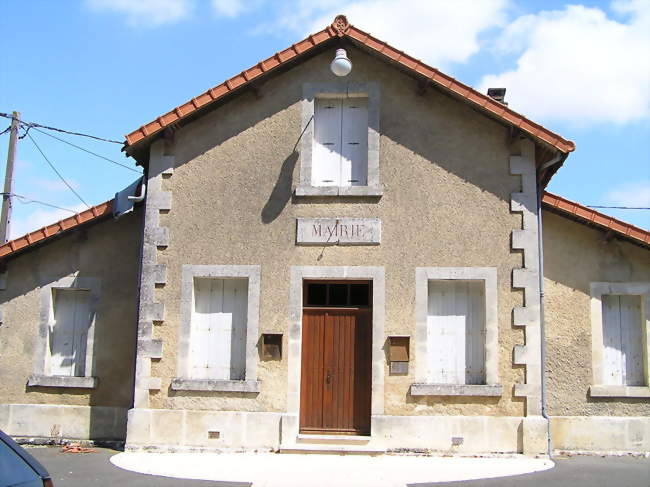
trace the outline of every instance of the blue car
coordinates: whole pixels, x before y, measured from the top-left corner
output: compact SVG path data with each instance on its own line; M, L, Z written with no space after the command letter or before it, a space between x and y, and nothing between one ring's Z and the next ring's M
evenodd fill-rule
M55 487L48 472L41 464L7 435L0 430L0 487Z

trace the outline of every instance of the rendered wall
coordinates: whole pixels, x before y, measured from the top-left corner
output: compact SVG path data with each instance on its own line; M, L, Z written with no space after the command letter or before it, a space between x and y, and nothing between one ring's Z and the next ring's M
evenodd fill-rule
M650 282L650 251L633 244L614 238L607 240L604 232L586 226L550 212L543 211L544 243L546 366L549 413L552 417L552 438L555 449L601 451L646 451L650 449L650 400L646 397L590 397L589 388L593 383L590 288L590 282Z
M261 303L259 332L280 332L288 334L290 266L384 266L386 278L386 334L412 335L412 360L418 360L415 351L415 268L419 266L469 267L496 267L498 280L499 376L505 390L501 397L412 397L408 389L414 381L415 362L411 363L409 376L390 376L385 368L385 415L525 415L524 400L513 396L514 385L524 381L524 367L513 365L513 347L524 342L522 330L512 326L512 309L522 305L522 291L512 289L512 270L523 266L521 253L510 251L511 232L521 227L521 215L510 212L511 193L521 190L521 177L511 175L508 130L457 101L430 89L424 96L418 95L416 81L355 49L348 50L355 67L348 81L374 81L380 83L380 179L385 191L382 198L299 198L291 195L299 177L298 156L303 82L335 82L329 70L330 52L317 56L260 86L259 97L248 91L175 133L175 142L165 147L165 154L174 160L174 170L161 179L161 191L171 193L170 210L159 213L159 226L169 231L168 245L158 246L155 265L167 266L165 283L155 287L154 302L164 304L164 319L153 322L152 340L162 340L162 356L151 360L151 377L161 379L151 390L147 408L176 409L285 412L286 408L287 376L286 354L282 361L259 362L258 377L262 384L260 394L213 392L171 391L170 382L177 374L177 347L180 319L181 265L261 265ZM382 245L370 247L304 247L295 245L295 226L297 217L376 217L382 220Z
M650 416L650 401L646 398L591 398L587 391L592 382L590 282L634 282L650 280L650 250L616 239L605 241L603 232L545 211L543 215L545 272L545 316L547 348L547 358L546 362L549 412L555 416Z
M137 302L137 282L141 225L141 214L139 210L116 220L107 220L48 243L8 261L6 288L0 291L0 307L4 313L0 332L0 429L19 436L103 437L124 437L126 411L132 404ZM43 352L37 350L41 300L41 287L67 276L97 278L102 283L95 324L94 359L98 387L91 389L27 386L27 379L35 370L35 360L42 360Z

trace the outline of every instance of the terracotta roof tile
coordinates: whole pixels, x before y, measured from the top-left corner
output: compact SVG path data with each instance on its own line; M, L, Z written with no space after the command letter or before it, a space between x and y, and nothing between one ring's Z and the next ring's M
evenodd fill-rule
M202 107L253 81L263 74L311 50L315 47L335 37L349 37L369 49L375 51L406 68L426 77L439 86L459 95L467 101L509 123L521 128L525 132L567 154L575 149L574 143L533 122L497 101L450 77L361 30L349 24L345 16L339 14L331 25L263 61L193 99L191 103L184 104L159 117L156 121L149 123L126 135L125 147L128 147L143 141L169 125L187 116Z
M582 222L596 226L613 232L650 248L650 232L587 207L548 192L544 192L542 199L543 206L575 218Z
M44 227L12 240L0 246L0 259L4 258L16 252L23 250L28 247L42 242L48 239L79 226L112 214L113 208L113 200L110 200L73 215L58 222Z

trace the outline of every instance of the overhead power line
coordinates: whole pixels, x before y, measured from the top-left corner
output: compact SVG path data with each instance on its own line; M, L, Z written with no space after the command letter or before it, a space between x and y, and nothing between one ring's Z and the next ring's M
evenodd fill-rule
M590 208L611 209L615 209L636 210L650 210L650 207L635 207L615 206L603 206L589 205L585 205Z
M32 142L48 164L57 175L72 192L76 195L79 200L89 208L90 206L72 187L59 172L52 163L47 157L38 145L31 135L28 132L27 135Z
M136 173L141 174L141 172L126 165L94 152L53 135L46 132L37 128L33 128L38 132L55 139L61 142L69 145L83 151L117 165Z
M20 126L26 131L19 138L25 138L28 134L30 129L33 129L47 136L69 145L90 154L136 173L141 174L141 172L129 166L92 151L61 138L55 136L41 129L51 130L72 135L88 137L96 140L122 144L121 142L81 133L69 131L43 125L33 122L29 122L19 121ZM11 118L11 116L5 113L0 113L0 117ZM9 131L11 127L9 127L0 133L0 136Z
M27 127L28 129L33 127L38 128L42 128L72 135L85 137L101 141L123 145L123 141L119 141L100 137L88 134L77 132L67 130L49 126L44 125L33 122L20 121L21 126ZM0 117L11 119L13 118L12 115L6 113L0 112Z
M26 204L35 203L62 210L70 212L75 214L79 212L66 208L62 207L49 203L38 200L33 199L26 196L21 195L14 193L0 193L0 195L7 195L12 196L17 198L20 203Z

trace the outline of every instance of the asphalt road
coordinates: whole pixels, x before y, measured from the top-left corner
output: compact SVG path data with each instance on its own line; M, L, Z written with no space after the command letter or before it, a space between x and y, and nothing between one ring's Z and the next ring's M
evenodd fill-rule
M556 468L538 473L484 480L443 483L425 483L411 484L404 487L431 487L444 485L446 487L627 487L650 487L650 458L618 457L597 457L578 456L565 458L554 458ZM56 487L80 487L119 486L148 487L152 486L171 487L251 487L250 483L215 482L175 479L134 473L117 468L109 462L109 458L118 452L113 450L96 448L94 453L61 453L58 447L28 448L28 451L50 471Z
M187 480L147 475L132 472L115 467L108 459L119 452L111 449L93 448L94 453L62 453L60 447L30 447L26 450L47 468L54 482L54 487L145 487L251 487L250 483L240 483Z
M482 480L444 483L445 484L414 484L407 487L427 487L432 486L461 487L650 487L650 458L626 457L575 456L573 457L560 457L552 458L556 465L553 469L537 473Z

